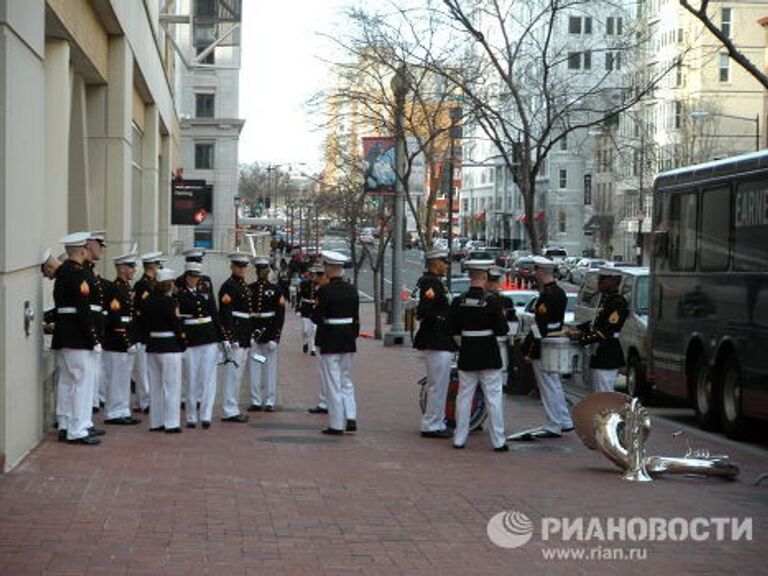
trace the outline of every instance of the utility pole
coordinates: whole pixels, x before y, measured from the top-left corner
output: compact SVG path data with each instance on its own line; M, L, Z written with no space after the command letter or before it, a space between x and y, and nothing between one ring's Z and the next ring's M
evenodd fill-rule
M448 240L447 244L449 256L448 262L447 281L447 286L449 293L451 289L453 240L453 215L454 193L455 146L455 140L462 137L462 127L458 124L462 115L462 108L450 108L450 122L449 136L450 140L448 182Z
M396 146L395 151L395 160L396 180L394 201L393 250L392 321L390 332L385 335L384 346L401 345L408 345L410 341L410 334L404 329L403 308L400 292L402 281L403 253L403 221L404 203L403 164L406 155L402 121L405 107L405 100L408 89L408 83L404 63L398 69L391 82L391 86L395 100L394 114Z

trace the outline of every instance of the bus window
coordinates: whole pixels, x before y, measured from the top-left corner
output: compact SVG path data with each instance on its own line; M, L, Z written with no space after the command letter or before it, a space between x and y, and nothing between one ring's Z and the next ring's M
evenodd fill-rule
M707 271L723 271L728 269L730 257L729 250L729 242L731 215L730 190L726 188L704 190L702 197L702 211L700 255L700 261L701 269Z
M753 182L743 184L738 187L735 194L734 243L734 268L739 271L768 271L768 184L764 183Z
M669 226L670 230L669 236L670 248L670 267L674 270L693 270L695 266L696 251L697 213L697 200L696 193L675 194L671 199Z

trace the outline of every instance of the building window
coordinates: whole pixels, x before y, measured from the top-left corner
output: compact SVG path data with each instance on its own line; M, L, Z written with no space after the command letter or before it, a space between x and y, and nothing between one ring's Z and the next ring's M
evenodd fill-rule
M216 13L215 8L216 0L196 0L193 4L195 8L195 16L200 17L213 17Z
M214 143L195 143L195 169L200 170L212 170L214 167Z
M565 233L566 231L567 217L565 211L560 210L558 217L558 229L560 233Z
M682 126L682 117L683 105L681 101L674 101L674 128L679 130Z
M209 52L200 62L202 64L215 64L215 48ZM197 46L196 49L196 55L200 55L207 47L203 46Z
M563 189L567 188L567 170L565 169L560 169L559 172L559 189Z
M677 43L680 44L683 42L683 28L678 28L677 31Z
M730 61L728 53L721 53L719 60L719 82L730 82Z
M622 35L623 31L623 21L622 17L608 17L606 21L606 35Z
M584 205L592 205L592 174L584 174Z
M568 23L568 30L569 34L592 34L592 18L590 17L570 16Z
M559 145L560 152L561 151L567 151L568 147L567 140L567 134L564 134L560 140Z
M196 118L213 118L215 115L215 98L214 94L195 94L195 104Z
M682 64L679 60L675 66L675 87L682 87L683 81L682 68Z
M591 51L585 51L583 54L583 67L586 71L591 69Z
M581 52L568 52L568 69L577 70L581 68Z
M605 68L607 71L620 70L621 68L621 52L605 52Z
M721 8L721 31L726 38L731 38L732 34L732 8Z

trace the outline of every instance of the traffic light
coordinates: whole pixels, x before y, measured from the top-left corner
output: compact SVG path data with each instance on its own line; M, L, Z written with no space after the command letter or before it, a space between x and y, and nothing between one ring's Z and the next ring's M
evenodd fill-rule
M265 201L265 207L266 209L270 209L271 205L271 200L268 196Z

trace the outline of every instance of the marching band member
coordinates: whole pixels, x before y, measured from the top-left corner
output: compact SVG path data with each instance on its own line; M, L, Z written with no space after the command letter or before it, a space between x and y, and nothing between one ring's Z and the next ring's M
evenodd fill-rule
M117 276L114 282L105 282L105 300L107 312L104 343L104 374L106 382L105 399L105 424L118 425L134 425L141 421L132 416L130 409L130 384L136 351L133 317L134 293L130 283L135 273L137 256L131 253L113 258Z
M146 346L148 342L148 333L143 320L142 311L143 305L153 291L156 283L156 276L161 266L163 259L162 253L157 251L143 254L140 258L143 265L143 276L134 284L134 318L137 352L134 367L133 380L135 384L135 407L145 413L149 412L150 399L147 366Z
M617 292L622 277L619 271L611 267L604 267L599 269L598 280L598 289L602 295L599 306L592 322L586 322L568 332L569 337L578 340L583 346L595 346L589 365L594 392L614 391L619 370L625 363L624 355L619 339L619 335L629 313L627 301Z
M414 346L421 351L425 360L427 377L427 405L421 420L421 436L427 438L450 438L453 433L445 427L445 411L446 399L450 381L451 367L456 346L447 329L447 323L450 310L450 296L443 282L448 266L448 252L444 250L431 250L425 254L427 265L427 272L418 280L419 300L416 315L420 322L418 330L414 338Z
M253 328L252 320L253 308L252 295L245 280L245 275L249 259L247 254L240 252L229 253L231 275L219 289L219 316L224 333L231 345L231 351L223 368L223 414L222 421L229 422L244 423L248 421L248 416L239 410L239 398L241 382L246 363L249 359L249 353Z
M270 412L274 411L276 401L278 376L277 371L278 356L277 350L285 318L285 299L279 287L268 279L271 271L269 257L259 256L254 259L257 276L257 280L249 285L253 303L254 333L253 352L267 359L261 364L251 358L250 371L250 381L251 403L248 408L249 412L264 410Z
M186 264L183 285L176 293L179 306L179 312L184 324L186 347L185 355L188 367L188 391L186 407L187 428L195 428L199 417L203 429L208 429L211 425L213 406L216 394L216 366L219 349L218 343L223 340L214 297L207 284L201 284L202 275L202 264L193 261ZM224 339L223 344L226 357L231 350L231 344Z
M58 383L59 387L57 413L59 420L59 439L72 443L96 445L101 441L89 430L92 407L92 386L94 382L95 360L101 353L101 345L90 306L90 287L85 270L87 265L86 244L88 232L67 235L59 241L65 246L68 258L57 270L54 287L54 298L57 314L52 343L52 349L57 351Z
M302 324L303 344L303 353L310 352L312 356L316 356L315 341L316 328L311 318L311 314L314 307L314 293L316 285L315 276L313 272L313 267L303 273L303 278L299 285L298 292L298 312L301 317Z
M320 385L320 390L316 406L308 409L308 413L315 414L328 414L327 389L327 385L324 378L320 357L316 357L316 371ZM310 320L316 329L315 322L311 320L311 316L314 312L316 304L316 293L320 288L328 283L328 279L325 275L323 265L316 264L309 270L314 274L313 283L314 283L312 297L313 301L312 308L310 312ZM313 343L317 351L317 331L315 328Z
M329 426L321 432L325 434L341 435L346 431L351 432L356 431L357 418L354 385L350 377L352 356L356 351L356 339L359 335L359 297L357 289L343 279L343 265L347 260L346 256L337 252L323 251L322 256L325 266L325 274L328 278L328 283L317 290L316 297L316 305L312 317L318 328L317 341L320 351L320 359L327 391Z
M151 293L142 302L142 322L146 332L147 369L150 391L150 431L164 431L168 433L181 433L180 419L181 356L185 348L185 340L178 305L173 295L174 285L174 271L170 269L159 269L155 277L156 283Z
M503 269L497 266L492 266L488 272L488 281L486 287L489 297L496 298L501 304L508 326L512 323L517 321L517 319L513 301L508 297L501 294L501 279L504 273ZM497 337L498 344L502 362L502 382L506 386L509 366L509 341L510 335Z
M505 433L502 388L501 358L496 338L507 334L508 326L500 301L486 294L487 271L490 266L489 262L468 260L463 263L470 275L470 289L452 302L448 321L450 334L461 337L458 362L459 378L459 389L456 402L457 420L453 440L453 448L464 449L468 438L471 407L478 381L483 386L490 421L489 432L494 452L508 451Z
M104 282L95 268L96 263L101 260L106 246L105 240L106 234L105 230L91 231L86 242L87 265L84 270L91 289L89 298L91 311L94 319L94 324L101 341L103 342L106 319L104 288ZM92 405L94 413L98 412L105 397L105 383L103 361L102 355L94 358L95 364Z
M571 431L573 426L559 374L543 369L541 361L541 340L550 333L562 330L567 301L567 297L563 289L555 282L553 273L555 262L537 255L534 259L534 274L540 288L540 293L536 301L534 322L522 345L522 350L526 361L532 363L533 372L540 390L541 398L548 420L547 424L538 430L518 437L519 440L529 440L533 438L559 438L563 432Z

